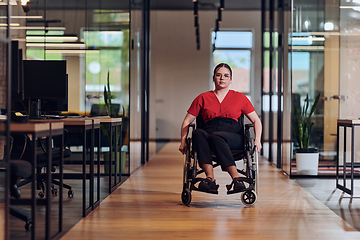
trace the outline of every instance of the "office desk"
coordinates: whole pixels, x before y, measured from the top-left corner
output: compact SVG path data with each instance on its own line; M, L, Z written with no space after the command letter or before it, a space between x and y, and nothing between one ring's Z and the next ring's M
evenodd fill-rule
M109 134L110 140L109 149L110 153L114 152L114 161L112 158L112 154L109 154L109 175L108 173L109 181L109 193L112 193L114 191L120 186L121 182L121 154L119 154L119 161L116 160L118 156L117 151L121 151L120 147L122 143L122 140L121 131L119 137L119 141L115 140L118 139L119 130L121 126L122 122L122 118L99 117L92 117L94 118L98 118L99 119L101 124L107 125L110 130L114 135L115 141L113 141L113 134ZM112 171L114 165L114 173L113 175ZM120 167L119 165L118 167L118 162L119 162Z
M39 203L46 206L45 223L45 239L50 239L62 232L62 188L60 188L59 207L59 217L58 232L51 238L51 184L46 184L45 199L37 199L36 190L36 182L37 178L36 169L36 148L37 150L36 140L40 138L47 138L46 150L47 152L46 175L46 179L47 183L51 183L52 176L51 172L52 164L51 140L52 136L63 136L63 123L10 123L10 133L19 133L31 135L32 147L32 155L31 160L32 166L31 199L11 199L11 204L31 204L31 216L32 226L31 239L36 239L36 214L37 204ZM60 171L59 177L60 187L62 187L62 171ZM63 157L60 153L60 167L63 162Z
M78 164L82 165L82 174L74 173L63 173L63 179L82 179L82 216L84 217L88 215L92 211L93 207L94 183L94 159L93 150L90 149L90 161L88 161L86 152L87 150L87 139L88 135L87 132L90 131L90 143L94 141L93 136L91 133L94 128L93 124L93 120L85 118L65 118L61 119L50 119L30 120L28 121L43 122L61 122L64 124L64 128L68 130L69 133L78 133L82 135L82 144L83 148L82 155L82 161L71 161L72 164ZM89 179L89 187L88 206L87 203L87 195L86 180ZM89 162L90 173L88 175L86 169Z
M336 170L336 188L337 188L350 195L350 204L353 198L359 198L354 196L354 171L355 167L360 167L360 163L355 163L355 157L354 153L355 147L354 143L355 135L355 127L360 126L360 120L356 119L357 120L345 119L337 119L337 147ZM340 166L339 165L339 160L340 154L339 156L340 138L340 128L344 129L343 147L344 151L343 156L343 185L339 184L339 179L340 175L339 170ZM347 128L351 128L351 145L350 162L347 162ZM347 167L350 167L350 189L348 188L346 183L347 179ZM341 194L340 200L345 197Z

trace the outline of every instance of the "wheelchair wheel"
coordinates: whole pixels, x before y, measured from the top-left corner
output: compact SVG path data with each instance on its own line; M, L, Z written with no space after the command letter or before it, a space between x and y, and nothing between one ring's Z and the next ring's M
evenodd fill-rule
M241 200L243 204L247 206L251 206L254 205L257 199L257 195L255 191L246 191L241 194Z
M189 189L184 189L181 195L181 198L184 205L187 206L191 203L191 193Z

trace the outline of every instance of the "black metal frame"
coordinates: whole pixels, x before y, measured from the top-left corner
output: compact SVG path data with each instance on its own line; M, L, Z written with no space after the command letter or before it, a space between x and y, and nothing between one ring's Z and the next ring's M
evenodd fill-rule
M113 151L113 142L116 142L115 143L115 154L115 158L113 162L112 158L112 154L110 154L110 159L109 157L110 162L109 167L109 193L111 193L117 189L121 184L121 170L122 172L121 165L121 154L119 154L119 160L118 162L117 160L117 151L119 150L121 153L121 149L118 149L118 144L116 140L117 138L118 140L118 133L119 135L119 144L121 145L122 143L122 133L119 134L119 128L121 129L122 122L111 122L107 123L103 123L109 125L110 131L111 133L109 137L110 137L110 153L114 152ZM112 137L112 133L114 130L115 136L114 134L115 140L115 141L113 141ZM114 174L112 172L112 164L114 164L115 168ZM114 175L114 180L113 182L112 180L112 175ZM117 165L119 161L120 167L119 165L119 168ZM119 173L117 172L119 169Z
M83 183L82 186L82 216L85 217L92 211L93 207L93 199L92 195L94 194L94 188L93 190L94 184L93 185L94 177L94 161L93 150L90 150L90 161L87 161L87 132L90 131L90 146L94 147L94 140L92 134L93 128L93 124L84 124L83 121L79 121L79 125L66 125L66 122L64 122L64 128L68 130L69 133L78 133L82 134L82 147L83 145L82 160L80 161L65 161L65 164L82 164L82 173L63 173L63 179L81 179ZM86 203L86 180L89 179L90 190L89 205L87 208ZM88 163L90 166L90 172L89 175L86 171L86 166Z
M37 147L36 143L37 139L45 137L46 139L46 150L47 154L46 171L46 183L52 183L52 178L56 175L51 173L52 165L52 155L51 140L53 136L61 136L60 149L63 149L63 128L59 129L52 129L51 123L46 123L49 124L49 130L38 131L22 131L22 133L32 135L32 152L30 160L32 164L31 189L31 199L11 199L10 202L13 205L22 205L31 204L31 222L32 226L31 239L36 239L36 223L37 205L46 205L45 220L45 239L57 239L62 231L63 221L63 200L62 196L63 190L62 188L63 184L63 153L64 152L60 151L60 171L57 175L59 179L59 213L58 232L53 236L51 236L51 184L47 184L46 185L45 196L47 197L44 199L37 199L36 188L37 179L36 166L36 158L37 160L36 151Z
M91 193L91 198L92 208L93 210L97 208L100 204L100 175L101 177L100 170L100 150L101 146L100 129L100 123L95 123L94 119L93 118L92 123L91 140L92 138L90 150L91 151L90 155L92 156L91 158L90 171L92 174L90 177L94 179L96 177L97 179L97 193L95 198L95 193L94 190L92 195ZM95 170L94 172L95 162L95 152L94 154L95 145L96 145L97 149L97 157L96 164L97 170L96 175L95 177ZM94 185L94 181L92 181L92 189L96 190L95 189ZM96 144L95 144L95 140L96 140Z
M354 142L355 138L355 127L360 126L360 123L355 123L351 120L338 120L337 127L337 146L336 169L336 188L341 190L345 193L350 194L350 203L354 197L354 171L355 167L360 167L360 163L354 163L355 157L355 152L354 148L355 146ZM341 126L344 130L344 136L343 140L344 144L343 165L343 186L339 182L339 168L340 170L339 161L340 133ZM351 128L351 156L350 163L347 163L346 159L347 147L347 128ZM347 167L350 167L350 189L346 186L347 176ZM341 196L340 201L345 197Z

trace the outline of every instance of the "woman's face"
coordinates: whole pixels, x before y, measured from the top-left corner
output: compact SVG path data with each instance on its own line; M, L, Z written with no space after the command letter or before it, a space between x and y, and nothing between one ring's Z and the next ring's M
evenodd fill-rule
M213 75L213 80L215 85L215 89L219 90L222 89L228 88L231 83L232 80L230 72L226 67L220 67L216 72L214 76Z

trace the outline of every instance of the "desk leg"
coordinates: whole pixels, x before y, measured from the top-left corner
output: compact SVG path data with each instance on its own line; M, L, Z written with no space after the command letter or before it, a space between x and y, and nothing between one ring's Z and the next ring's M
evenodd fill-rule
M63 222L63 158L63 151L60 151L60 155L59 172L60 173L59 180L59 215L58 224L59 233L62 232ZM60 148L61 150L64 149L64 136L62 133L61 137Z
M94 127L91 130L90 147L90 208L93 209L94 201L94 139L95 135L94 130L95 132Z
M87 150L86 141L86 130L84 127L83 132L83 166L83 200L83 217L86 217L86 148Z
M109 140L110 138L109 147L110 152L109 157L109 194L113 193L112 192L112 164L113 158L112 160L113 145L113 141L112 134L113 126L110 122L110 133Z
M98 171L98 176L97 183L98 181L97 188L97 200L99 204L100 202L100 185L101 171L100 166L101 168L100 164L101 148L101 132L99 127L98 132L98 153L97 157L98 161L98 167L97 165Z
M355 130L353 125L352 127L352 131L351 135L352 133L351 140L351 195L350 204L352 201L352 199L354 191L354 162L355 158L354 153L354 143L355 137L354 139L354 134Z
M338 188L339 182L339 152L340 154L339 149L339 144L340 146L339 142L340 141L339 139L339 135L340 133L339 128L340 128L338 124L337 127L337 148L336 163L336 188Z
M45 220L46 218L45 227L45 239L51 239L51 195L52 175L51 177L52 162L51 135L47 138L46 144L47 150L47 156L46 175L46 188L45 192L46 196L46 215Z
M100 128L98 128L97 130L96 128L97 134L93 134L96 136L96 145L98 150L97 153L97 171L96 175L97 179L97 191L96 198L95 198L95 194L93 194L95 199L94 201L93 207L93 211L98 205L99 207L100 201L100 151L101 147L100 142ZM94 189L95 191L95 186ZM95 139L94 140L95 142ZM94 167L95 169L95 166Z
M31 197L32 201L31 206L31 220L32 224L31 239L34 240L36 239L36 216L37 206L36 201L37 203L37 198L36 189L37 191L36 184L37 180L36 165L36 142L36 138L33 134L32 138L33 136L32 144L33 142L32 157L32 173L31 192Z
M118 136L118 126L115 126L115 145L114 143L115 148L114 153L115 151L114 167L115 165L114 174L114 185L112 187L117 185L118 179L118 159L119 161L118 156L118 140L117 142Z
M347 128L348 127L344 126L344 149L343 166L343 182L344 180L343 185L345 189L346 187L346 166L347 162L346 158L347 146Z

